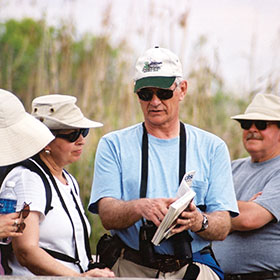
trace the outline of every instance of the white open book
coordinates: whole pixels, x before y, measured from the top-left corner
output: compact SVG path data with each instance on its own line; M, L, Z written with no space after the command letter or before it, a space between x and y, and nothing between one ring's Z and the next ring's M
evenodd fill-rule
M189 204L195 196L195 192L191 189L192 181L195 171L188 171L184 176L181 182L176 196L178 199L170 205L167 213L158 228L154 235L152 240L151 240L154 245L158 245L163 239L167 239L174 234L171 233L171 231L176 225L176 220L183 211L187 208Z

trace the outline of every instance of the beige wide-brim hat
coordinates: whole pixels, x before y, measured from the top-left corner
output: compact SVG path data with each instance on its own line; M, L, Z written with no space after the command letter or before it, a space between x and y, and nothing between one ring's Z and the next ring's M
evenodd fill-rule
M38 119L46 125L49 129L54 130L65 129L88 128L94 128L103 126L103 123L93 121L86 118L81 111L77 105L75 105L76 101L77 101L76 97L67 95L59 94L51 94L47 95L36 97L32 102L32 115Z
M0 89L0 137L1 141L0 150L0 166L10 165L26 159L34 155L40 151L49 143L54 139L54 137L47 127L26 112L22 103L15 95L5 90Z
M231 117L231 119L240 120L257 120L276 121L280 121L280 97L276 95L272 94L257 94L253 99L251 103L250 103L245 111L245 113L243 114L236 115Z

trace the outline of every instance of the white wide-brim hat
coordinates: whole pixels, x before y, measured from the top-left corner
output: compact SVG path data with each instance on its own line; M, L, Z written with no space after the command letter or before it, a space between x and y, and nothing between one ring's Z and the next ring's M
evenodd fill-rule
M103 126L103 123L93 121L86 118L81 111L77 105L75 105L76 101L77 101L76 97L67 95L59 94L51 94L47 95L36 97L32 102L32 115L38 119L46 125L49 129L54 130L65 129L88 128L94 128Z
M276 95L272 94L265 94L259 93L254 97L252 101L248 106L244 114L242 114L236 115L231 117L231 119L240 120L257 120L276 121L280 121L280 97Z
M49 143L54 139L54 137L47 127L26 112L22 103L15 95L5 90L0 89L0 137L1 141L0 150L0 166L10 165L26 159L34 155L40 151Z

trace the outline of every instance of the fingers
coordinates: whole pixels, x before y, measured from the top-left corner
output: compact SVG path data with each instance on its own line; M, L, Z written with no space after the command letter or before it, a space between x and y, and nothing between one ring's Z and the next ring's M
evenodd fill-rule
M82 275L86 276L95 277L103 277L110 278L115 277L114 271L113 273L110 269L106 268L104 269L100 269L96 268L91 270L90 270L82 274Z
M14 222L13 226L17 228L19 223L17 219L15 219Z
M21 236L22 234L23 233L17 232L20 226L21 229L22 227L20 219L18 219L18 213L10 213L12 214L8 214L0 215L0 238L13 237Z

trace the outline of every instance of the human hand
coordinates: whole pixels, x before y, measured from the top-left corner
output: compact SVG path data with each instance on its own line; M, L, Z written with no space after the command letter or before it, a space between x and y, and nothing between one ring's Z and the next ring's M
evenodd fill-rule
M252 196L248 201L253 201L258 197L263 194L262 193L261 191L257 193Z
M18 218L19 214L17 213L12 213L8 214L1 214L0 217L0 238L11 237L17 237L22 235L23 234L19 232L15 232L18 230L18 226L20 222Z
M177 199L171 198L153 198L155 199L147 198L143 198L138 201L139 203L139 208L141 216L147 220L151 221L157 226L159 226L164 217L168 210L169 205L175 201Z
M81 274L82 276L87 277L100 277L111 278L115 277L114 271L113 273L109 268L106 268L102 269L96 268L94 269L88 270L88 271Z
M192 202L191 202L187 209L181 213L181 214L177 220L176 223L177 223L176 227L172 230L172 233L179 233L185 230L189 230L189 229L195 232L201 229L202 221L203 221L203 217L200 211L198 211L196 205Z

